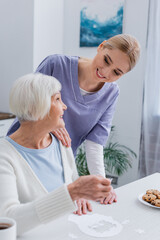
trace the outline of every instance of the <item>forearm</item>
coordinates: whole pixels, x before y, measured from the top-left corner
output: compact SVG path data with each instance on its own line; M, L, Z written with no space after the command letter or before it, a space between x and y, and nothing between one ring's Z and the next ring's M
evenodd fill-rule
M42 197L34 201L23 204L17 203L19 202L15 199L7 201L11 203L9 203L9 207L7 206L8 204L6 204L1 201L1 213L5 216L10 217L15 219L17 223L17 234L20 235L29 230L39 225L53 220L64 214L75 211L76 210L76 206L72 200L65 184L63 186L57 189L53 192L49 193Z
M86 158L88 167L90 174L96 175L100 175L104 177L105 177L104 159L103 154L103 146L92 141L88 140L86 140L85 144L86 154Z

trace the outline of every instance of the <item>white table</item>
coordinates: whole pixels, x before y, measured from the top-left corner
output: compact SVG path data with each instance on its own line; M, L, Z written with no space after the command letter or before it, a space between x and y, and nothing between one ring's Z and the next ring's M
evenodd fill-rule
M117 235L110 237L103 238L99 238L91 237L81 232L76 224L72 222L68 221L68 216L66 215L62 217L57 220L45 225L43 225L25 234L18 239L23 240L71 240L75 239L79 240L81 239L86 240L101 239L124 240L152 240L150 239L159 240L160 238L160 209L149 207L142 204L137 198L140 194L151 188L160 189L160 172L149 176L126 185L116 189L116 191L118 198L118 202L110 205L102 205L93 202L93 213L96 213L109 216L123 225L122 231Z

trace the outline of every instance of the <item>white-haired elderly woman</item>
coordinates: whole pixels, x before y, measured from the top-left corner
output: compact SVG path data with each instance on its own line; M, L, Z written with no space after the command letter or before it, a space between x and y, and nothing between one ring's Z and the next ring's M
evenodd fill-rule
M62 101L60 92L61 88L61 84L54 77L48 76L39 73L37 74L28 74L16 80L10 92L10 106L11 110L18 118L21 124L20 128L11 135L0 140L0 216L5 216L14 218L17 222L18 230L18 235L39 225L53 220L61 215L74 211L80 214L87 212L87 209L91 211L91 206L86 199L99 200L109 196L111 190L110 181L100 176L90 176L78 177L74 159L71 148L66 148L50 132L59 128L64 127L63 115L67 107ZM75 202L75 199L78 203L78 211Z

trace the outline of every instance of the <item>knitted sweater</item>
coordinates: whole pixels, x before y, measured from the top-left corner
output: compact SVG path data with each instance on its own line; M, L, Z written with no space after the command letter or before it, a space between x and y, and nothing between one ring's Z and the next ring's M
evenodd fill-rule
M17 223L17 234L20 235L25 232L39 225L53 220L60 216L70 212L75 211L76 207L75 203L73 202L67 189L67 185L78 178L75 162L71 148L66 148L60 143L64 172L65 184L60 187L52 192L48 193L29 165L26 161L21 155L14 147L14 146L5 139L0 139L0 216L4 216L14 218Z

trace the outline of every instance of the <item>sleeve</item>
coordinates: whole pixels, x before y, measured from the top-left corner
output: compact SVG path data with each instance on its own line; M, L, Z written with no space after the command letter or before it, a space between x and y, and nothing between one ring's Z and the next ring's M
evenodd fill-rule
M103 146L94 142L90 141L91 140L86 140L85 142L86 158L88 167L90 174L95 175L100 175L104 177L105 177L104 159L103 156Z
M40 64L36 70L36 73L38 73L38 72L49 76L53 76L54 64L54 59L57 57L53 55L51 56L49 56L44 59ZM52 62L51 60L52 58Z
M2 154L0 154L0 211L0 215L3 216L10 217L16 220L17 224L17 235L20 235L29 230L43 223L46 223L55 219L67 213L72 212L76 210L76 206L72 200L69 193L66 185L65 184L59 188L52 192L46 194L30 202L29 201L25 203L19 201L20 195L23 197L23 191L27 191L27 189L21 189L21 192L18 193L16 174L14 169L10 163L4 159L2 159Z
M110 134L110 130L112 125L112 121L115 110L116 104L118 98L119 92L119 87L114 95L113 99L110 105L103 114L97 123L88 134L86 137L86 140L89 140L99 144L103 146L105 146L109 135Z

